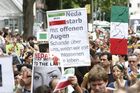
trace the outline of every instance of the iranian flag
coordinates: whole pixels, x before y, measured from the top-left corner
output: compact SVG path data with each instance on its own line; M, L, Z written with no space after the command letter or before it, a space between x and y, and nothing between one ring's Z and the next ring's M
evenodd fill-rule
M49 18L60 19L59 17L64 17L65 16L65 12L58 12L60 13L56 13L48 14L48 16ZM49 26L53 26L66 24L66 20L56 20L52 21L49 21Z
M123 55L127 54L127 48L128 32L128 7L120 6L112 6L111 13L111 22L110 37L110 52L113 54L118 54Z

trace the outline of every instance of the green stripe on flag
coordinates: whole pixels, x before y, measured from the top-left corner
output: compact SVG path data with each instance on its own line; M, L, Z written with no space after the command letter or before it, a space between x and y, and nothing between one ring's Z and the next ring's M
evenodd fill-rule
M61 16L65 16L65 13L63 12L60 13L48 14L48 17L54 17Z
M39 35L39 39L47 39L47 34L42 33L40 34Z
M128 23L128 7L122 6L112 6L111 13L111 22L117 22Z

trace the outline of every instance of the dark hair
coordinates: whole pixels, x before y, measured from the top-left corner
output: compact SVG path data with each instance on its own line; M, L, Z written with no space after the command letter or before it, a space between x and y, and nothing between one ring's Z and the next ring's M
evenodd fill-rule
M27 41L33 40L37 38L35 36L31 36L29 37L28 37Z
M124 59L126 62L128 59L128 55L119 55L125 58Z
M115 64L113 67L113 68L117 66L121 71L122 72L124 72L125 69L123 65L118 63L119 64Z
M18 71L21 71L21 69L24 65L25 66L30 69L32 70L32 65L28 64L19 64L18 66L17 64Z
M27 54L25 58L26 59L30 56L34 54L31 52L27 52Z
M101 52L100 58L105 55L107 55L107 58L110 62L112 59L112 54L108 52L103 52L102 54Z
M51 89L47 86L46 85L42 85L42 86L37 87L34 92L35 93L51 93Z

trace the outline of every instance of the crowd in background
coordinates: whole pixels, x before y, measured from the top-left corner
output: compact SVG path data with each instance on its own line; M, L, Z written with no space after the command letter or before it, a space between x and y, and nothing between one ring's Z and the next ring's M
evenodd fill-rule
M140 41L140 37L137 36L133 31L134 30L129 29L128 48L128 54L126 55L113 55L110 53L109 46L109 33L105 33L105 35L104 39L100 39L97 34L97 39L95 40L92 39L92 36L89 35L89 42L90 52L91 66L87 67L75 67L75 76L72 76L68 78L68 80L72 86L71 88L68 87L64 89L57 91L54 92L57 93L140 93ZM32 83L32 75L33 53L36 52L48 52L48 43L42 44L38 43L38 42L35 36L33 36L29 37L25 42L23 39L21 34L17 32L9 32L9 29L3 29L0 33L0 55L3 56L13 56L13 69L14 73L15 83L14 93L31 93L31 90L33 86ZM42 79L45 74L39 75L42 73L36 74L33 78L36 83L38 81L42 84L37 83L38 85L34 91L32 92L37 93L52 93L61 76L59 77L58 73L53 73L52 76L50 74L50 80L47 84L43 82L40 78L41 77ZM74 91L70 92L68 92L72 90ZM52 71L49 72L53 72L53 68ZM43 74L43 69L42 72Z

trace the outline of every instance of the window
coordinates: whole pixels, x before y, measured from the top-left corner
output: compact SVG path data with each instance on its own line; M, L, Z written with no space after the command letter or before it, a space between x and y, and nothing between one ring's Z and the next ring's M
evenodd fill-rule
M132 7L132 5L133 4L129 3L129 7Z
M140 3L136 4L138 5L138 8L140 8Z

